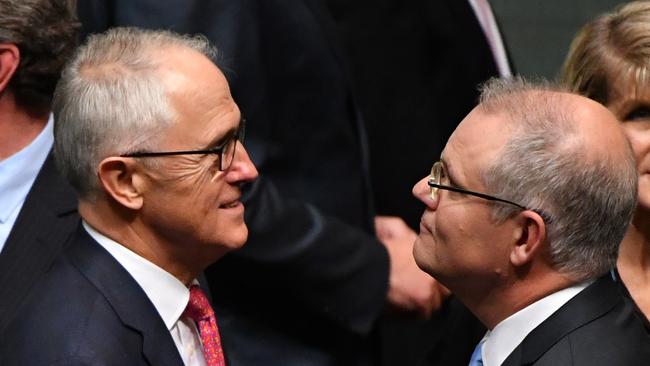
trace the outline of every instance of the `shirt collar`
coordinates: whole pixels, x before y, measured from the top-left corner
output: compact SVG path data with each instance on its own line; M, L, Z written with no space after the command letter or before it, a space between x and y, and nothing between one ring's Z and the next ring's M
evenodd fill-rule
M11 156L1 161L0 162L0 192L2 192L2 200L0 200L0 223L6 222L14 211L25 199L42 166L50 152L53 144L53 119L51 114L45 127L31 143Z
M524 339L527 335L543 322L572 298L591 284L592 280L563 289L545 297L529 305L497 324L493 330L487 332L484 338L485 342L482 352L483 360L485 366L497 366L502 364L506 359Z
M183 313L189 301L189 289L173 275L118 243L100 233L94 229L84 221L83 225L87 232L119 262L142 288L160 315L168 329L171 330ZM198 284L195 278L192 284Z

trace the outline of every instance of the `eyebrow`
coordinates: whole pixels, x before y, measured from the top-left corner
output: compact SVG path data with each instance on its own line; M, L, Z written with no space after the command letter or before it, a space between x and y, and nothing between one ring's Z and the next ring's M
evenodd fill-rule
M241 124L244 117L240 117L239 122L236 126L232 127L226 131L226 133L220 136L213 138L210 142L205 148L207 150L217 147L218 147L222 146L225 142L227 140L233 136L234 135Z
M457 184L456 185L456 181L453 177L454 175L450 164L441 156L440 160L447 175L449 181L449 185L453 187L461 188L463 187Z
M639 98L633 97L635 98L631 98L627 99L621 103L619 105L623 108L627 108L634 107L640 105L648 105L648 103L641 98Z
M631 111L640 107L650 108L650 103L644 100L638 99L631 99L621 105L622 109L628 113Z

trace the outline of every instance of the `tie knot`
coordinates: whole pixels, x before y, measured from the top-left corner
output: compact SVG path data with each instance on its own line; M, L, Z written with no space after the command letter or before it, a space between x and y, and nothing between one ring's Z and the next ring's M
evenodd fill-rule
M190 296L189 301L185 310L183 314L198 322L201 320L208 318L214 315L214 313L205 294L199 286L195 285L190 287Z

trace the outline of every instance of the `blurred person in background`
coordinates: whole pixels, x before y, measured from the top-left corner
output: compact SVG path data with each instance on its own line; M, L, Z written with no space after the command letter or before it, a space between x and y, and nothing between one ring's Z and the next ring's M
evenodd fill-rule
M76 194L57 170L51 150L53 145L53 123L51 105L55 86L65 62L73 52L79 27L75 13L76 2L69 0L0 0L0 337L10 321L20 313L21 303L64 247L67 240L73 233L78 222Z
M612 12L601 15L584 26L575 37L564 65L561 78L572 90L597 101L608 107L619 120L633 148L636 158L639 177L638 185L638 202L634 217L621 244L619 255L613 274L619 282L622 290L634 303L640 317L644 320L646 328L650 331L650 240L650 1L637 1L622 5Z

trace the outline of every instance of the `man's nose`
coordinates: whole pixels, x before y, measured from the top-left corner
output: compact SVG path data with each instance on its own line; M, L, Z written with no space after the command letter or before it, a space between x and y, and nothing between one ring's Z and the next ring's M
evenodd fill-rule
M435 210L437 207L439 199L439 191L435 199L431 197L431 188L428 184L429 176L423 178L415 184L412 190L412 194L429 208Z
M226 176L226 181L230 183L249 182L257 178L258 172L255 166L251 160L244 146L238 141L239 145L235 151L235 155L234 160Z

